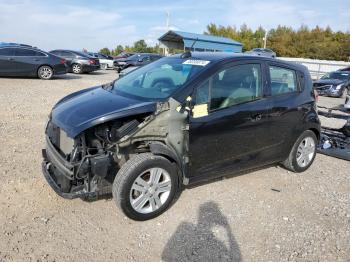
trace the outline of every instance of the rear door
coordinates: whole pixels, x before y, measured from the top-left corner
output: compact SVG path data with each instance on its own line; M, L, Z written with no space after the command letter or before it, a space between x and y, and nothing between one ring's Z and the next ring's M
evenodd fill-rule
M15 48L14 57L18 74L23 75L36 75L38 67L42 64L45 64L47 60L47 55L37 50L28 49L24 48Z
M261 165L269 160L269 149L271 145L270 132L270 125L268 117L268 112L270 108L269 100L264 97L265 86L266 82L263 65L258 61L249 61L249 63L237 63L227 66L216 73L196 89L195 99L190 120L189 132L190 176L194 180L212 176L220 176L228 172L243 170Z
M14 60L14 48L8 47L3 47L5 48L0 48L0 74L5 76L6 75L12 75L16 73L16 64Z
M303 101L303 96L300 95L302 91L304 81L302 73L285 65L282 65L277 63L269 62L267 64L269 80L269 97L272 107L268 117L271 119L271 130L274 130L273 141L273 146L274 144L276 154L280 156L281 160L285 159L289 152L292 143L295 142L295 130L297 130L303 122L303 116L307 108L305 108L307 101Z

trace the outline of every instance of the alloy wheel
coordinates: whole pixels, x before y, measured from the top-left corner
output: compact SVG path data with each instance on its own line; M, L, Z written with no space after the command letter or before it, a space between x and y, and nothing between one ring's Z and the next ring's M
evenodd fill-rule
M140 213L147 214L153 212L157 210L166 202L169 197L171 189L171 178L168 172L162 168L152 168L147 170L137 177L132 186L130 192L130 201L132 208L136 211Z
M75 73L80 73L81 71L81 66L77 64L74 64L72 67L72 71Z
M50 79L52 77L53 73L52 69L46 66L45 67L41 67L39 71L39 74L40 78L45 79Z
M301 142L298 147L297 152L297 162L300 167L304 167L308 165L312 160L314 156L315 152L315 142L313 138L309 137L305 137Z

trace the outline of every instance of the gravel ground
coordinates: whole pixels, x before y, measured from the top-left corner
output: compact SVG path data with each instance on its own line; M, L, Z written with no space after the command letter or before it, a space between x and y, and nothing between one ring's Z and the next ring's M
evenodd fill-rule
M44 145L44 125L50 109L58 99L74 91L87 87L108 82L117 76L113 71L101 72L84 75L66 75L51 81L45 81L29 78L0 78L0 172L2 180L0 188L0 261L187 261L286 261L350 261L350 201L349 162L318 154L312 168L301 174L295 174L278 167L272 167L242 175L219 180L185 190L172 208L158 218L144 222L133 222L116 209L114 202L109 198L88 203L80 200L66 200L59 197L50 189L41 174L41 149ZM341 99L320 97L320 105L335 106L341 104Z

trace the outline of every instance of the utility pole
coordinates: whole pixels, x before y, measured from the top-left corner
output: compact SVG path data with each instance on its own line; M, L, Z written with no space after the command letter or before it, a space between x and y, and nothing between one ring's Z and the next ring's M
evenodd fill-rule
M166 19L166 27L167 31L169 31L170 23L170 12L168 11L166 11L167 18Z
M264 41L264 46L262 47L266 48L267 42L268 30L266 30L265 33L265 35L263 39Z

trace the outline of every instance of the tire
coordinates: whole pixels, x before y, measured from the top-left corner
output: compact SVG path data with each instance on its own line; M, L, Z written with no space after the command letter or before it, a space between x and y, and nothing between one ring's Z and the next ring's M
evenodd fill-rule
M342 98L346 98L348 93L348 89L346 88L344 88L342 92L340 97Z
M108 66L107 64L101 64L100 67L102 70L107 70Z
M53 69L49 66L45 66L47 65L39 67L38 72L38 74L37 72L39 78L44 80L48 80L52 79L52 78L54 74L54 73Z
M77 64L72 64L72 72L76 74L81 74L83 72L82 67L81 65L76 63Z
M299 173L304 171L308 169L312 164L316 155L317 139L315 133L310 130L307 130L302 133L294 144L292 149L287 159L282 163L285 168L293 172ZM304 147L305 141L309 141L307 143L311 146ZM305 162L301 161L303 160L303 154L304 156Z
M142 221L154 218L163 213L171 204L175 198L175 196L179 189L178 186L179 181L176 164L172 163L167 159L161 156L157 156L150 153L143 153L135 156L128 160L121 168L117 174L113 184L112 193L117 206L121 209L126 216L134 220ZM151 180L152 176L154 178L153 185ZM156 181L158 177L158 183Z

